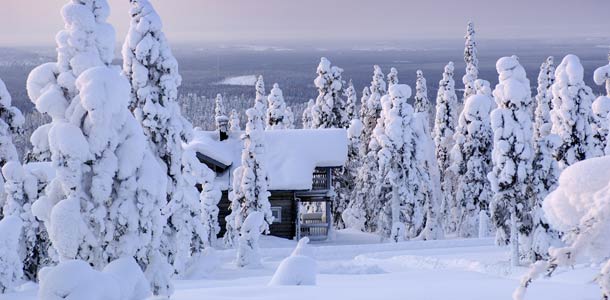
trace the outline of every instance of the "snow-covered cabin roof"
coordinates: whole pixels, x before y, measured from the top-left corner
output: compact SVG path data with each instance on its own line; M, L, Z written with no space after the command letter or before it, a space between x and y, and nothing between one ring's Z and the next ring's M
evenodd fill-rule
M347 132L343 129L318 129L312 130L296 129L288 130L273 130L264 132L265 148L264 160L268 174L269 190L311 190L313 173L316 167L339 167L345 164L347 157ZM233 170L241 165L241 156L243 143L240 137L242 133L232 133L226 141L219 141L218 133L214 131L204 131L196 130L193 140L186 147L230 167L229 171L217 175L217 182L222 190L228 189Z

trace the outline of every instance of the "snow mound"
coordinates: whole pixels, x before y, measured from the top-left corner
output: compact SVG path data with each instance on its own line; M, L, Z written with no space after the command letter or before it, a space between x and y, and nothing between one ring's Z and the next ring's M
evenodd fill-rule
M269 284L271 286L302 285L316 285L317 265L315 260L310 255L307 244L310 240L306 237L300 240L292 254L281 262L276 271Z
M203 252L198 254L193 258L189 268L186 271L184 275L184 279L190 279L190 280L206 278L221 266L221 262L217 254L213 248L208 248L203 250Z
M214 85L222 85L243 86L254 86L257 80L257 76L255 75L247 75L243 76L240 76L228 77L218 82L214 83Z
M43 300L58 300L62 299L69 300L139 300L146 299L150 294L149 284L143 274L136 262L131 258L121 258L112 262L101 272L95 270L89 266L86 262L79 260L70 260L62 262L56 266L42 269L39 274L40 280L40 286L38 294L38 299Z

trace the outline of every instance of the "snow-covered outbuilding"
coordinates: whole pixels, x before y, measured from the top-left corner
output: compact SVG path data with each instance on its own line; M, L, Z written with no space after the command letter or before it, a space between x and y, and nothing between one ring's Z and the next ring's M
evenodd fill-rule
M267 172L272 210L275 220L270 227L271 235L290 239L308 236L313 240L326 238L331 223L330 214L333 194L332 187L332 170L343 166L347 159L347 133L345 129L317 129L313 130L303 129L270 130L264 132L265 151L264 156ZM216 183L223 192L219 207L220 235L224 234L225 226L225 218L230 212L228 194L234 170L240 166L243 143L240 132L233 132L225 139L221 139L218 131L204 131L196 130L193 141L185 147L195 151L199 160L217 173ZM306 213L306 206L310 208Z

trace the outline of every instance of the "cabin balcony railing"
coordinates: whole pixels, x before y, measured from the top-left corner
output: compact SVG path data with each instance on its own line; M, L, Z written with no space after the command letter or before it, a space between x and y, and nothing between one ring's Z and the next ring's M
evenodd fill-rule
M329 168L316 168L313 174L312 190L330 190L331 184L331 169Z

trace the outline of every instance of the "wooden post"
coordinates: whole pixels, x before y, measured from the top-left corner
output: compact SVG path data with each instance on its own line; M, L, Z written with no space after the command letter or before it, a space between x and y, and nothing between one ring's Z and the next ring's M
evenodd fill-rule
M296 224L295 229L296 227L296 232L295 236L297 241L299 241L301 238L301 230L300 213L301 199L296 197L296 196L297 195L293 196L296 204Z

